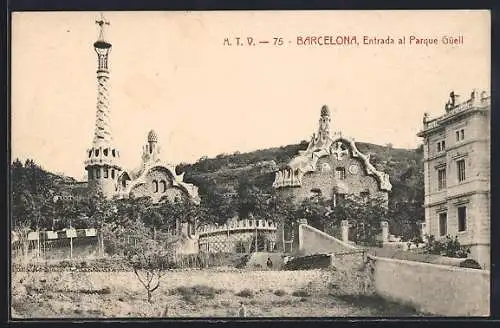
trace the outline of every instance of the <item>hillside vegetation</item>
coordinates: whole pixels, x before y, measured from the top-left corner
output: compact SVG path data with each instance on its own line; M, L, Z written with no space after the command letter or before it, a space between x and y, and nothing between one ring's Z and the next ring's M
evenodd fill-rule
M302 142L285 146L269 148L246 153L221 154L213 158L202 157L196 163L190 164L182 163L176 168L180 172L185 172L185 181L199 186L202 194L209 189L216 189L230 193L237 193L239 181L243 180L252 182L257 188L265 192L271 192L274 172L288 163L299 151L307 148L307 141ZM362 153L371 155L371 162L380 170L389 174L393 189L390 198L395 201L423 202L423 155L421 147L413 150L403 149L396 149L391 147L359 142L357 146Z
M192 164L181 163L176 169L180 172L185 172L185 181L197 185L202 201L201 207L203 214L195 215L203 218L208 223L222 223L235 216L246 217L252 213L263 218L275 219L275 212L271 213L276 206L268 202L273 193L272 185L276 171L285 165L301 150L307 148L307 142L303 141L297 144L271 148L245 153L221 154L213 158L204 157ZM73 179L48 172L31 160L27 160L24 164L16 160L11 164L13 207L13 226L34 227L53 228L56 216L61 226L72 216L74 227L80 220L84 226L90 224L79 215L84 212L86 217L92 217L95 200L54 203L53 199L54 195L69 194L85 198L85 183L78 183ZM392 234L414 236L418 231L418 223L424 219L423 207L424 189L423 178L422 149L408 150L357 142L357 147L361 152L371 155L371 162L380 170L389 174L393 188L389 198L389 208L393 214L390 220ZM286 208L294 219L301 213L299 208L283 204L278 207ZM170 212L165 204L165 213ZM194 210L185 208L186 213Z

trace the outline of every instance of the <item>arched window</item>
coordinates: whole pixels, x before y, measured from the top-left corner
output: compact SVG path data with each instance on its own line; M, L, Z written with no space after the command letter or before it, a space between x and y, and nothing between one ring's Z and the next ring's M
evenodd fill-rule
M88 157L91 158L92 154L92 150L89 150L89 154Z
M331 168L329 164L327 163L321 163L320 166L320 171L323 172L327 172L331 170Z
M158 192L159 189L158 182L157 180L153 180L153 186L155 194L157 192Z
M111 152L113 157L117 156L116 155L115 149L111 149L113 150Z
M98 156L99 156L99 149L96 149L95 151L95 155Z
M93 171L94 170L90 169L88 171L88 179L91 180L93 179Z
M115 171L113 168L111 171L111 178L114 179L115 179Z
M126 185L126 180L124 177L122 181L122 185L125 189Z
M108 156L108 149L107 148L103 150L103 152L104 156Z
M162 191L163 193L166 192L167 188L167 185L165 180L162 180L161 183L163 187L162 186Z

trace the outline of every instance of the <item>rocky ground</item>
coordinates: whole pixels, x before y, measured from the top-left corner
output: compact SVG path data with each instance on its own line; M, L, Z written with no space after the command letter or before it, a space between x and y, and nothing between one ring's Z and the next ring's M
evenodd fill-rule
M245 271L228 268L223 269L168 271L162 279L160 286L153 294L152 303L147 302L146 291L132 272L14 272L12 278L12 318L58 318L169 317L238 317L242 302L247 316L252 317L378 316L412 316L420 315L410 308L384 301L367 291L361 275L332 270L272 271ZM164 308L168 308L166 316Z

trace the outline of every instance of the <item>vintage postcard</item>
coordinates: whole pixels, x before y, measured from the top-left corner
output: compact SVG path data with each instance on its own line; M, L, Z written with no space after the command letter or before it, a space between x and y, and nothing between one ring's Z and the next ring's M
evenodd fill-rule
M414 11L270 11L12 12L11 47L11 214L11 319L211 318L332 317L490 316L490 79L491 13L485 10Z

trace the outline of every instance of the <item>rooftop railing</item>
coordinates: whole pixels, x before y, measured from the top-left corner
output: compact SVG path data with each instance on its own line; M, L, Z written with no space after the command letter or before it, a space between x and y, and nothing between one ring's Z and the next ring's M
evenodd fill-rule
M276 223L267 220L257 219L247 219L241 220L220 226L204 226L199 228L197 232L198 235L210 234L213 233L243 230L250 230L248 229L257 230L276 230L277 228Z
M469 110L473 108L483 108L487 107L491 105L491 98L489 97L485 97L477 99L470 99L456 106L449 110L443 115L439 117L429 120L424 123L424 130L432 129L439 126L440 121L444 119L448 118L462 112Z

